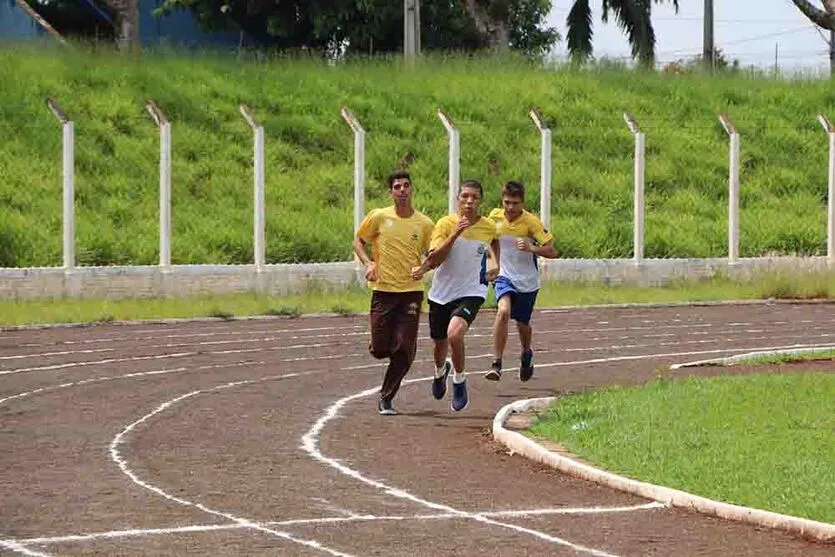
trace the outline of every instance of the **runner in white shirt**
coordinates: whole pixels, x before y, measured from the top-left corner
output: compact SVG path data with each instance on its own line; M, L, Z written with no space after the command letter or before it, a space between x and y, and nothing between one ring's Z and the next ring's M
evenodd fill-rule
M510 181L502 187L502 208L494 209L488 217L497 224L500 235L501 255L499 276L493 283L498 306L494 326L494 359L489 372L485 375L485 379L497 381L501 378L503 353L506 345L509 319L513 319L516 323L522 348L519 376L522 381L529 381L533 374L532 328L530 322L540 283L537 256L556 258L558 253L552 244L553 238L536 215L524 210L524 187L521 183Z
M432 389L435 399L443 399L447 390L447 378L451 371L453 375L453 388L451 408L456 411L462 410L469 404L465 371L465 349L464 338L486 297L488 284L498 274L499 248L496 223L477 214L484 194L481 184L473 179L461 183L458 195L458 213L441 218L433 229L428 256L422 265L413 269L413 278L418 280L430 269L437 267L428 296L430 333L433 343L433 353L436 369ZM448 349L452 358L447 359Z

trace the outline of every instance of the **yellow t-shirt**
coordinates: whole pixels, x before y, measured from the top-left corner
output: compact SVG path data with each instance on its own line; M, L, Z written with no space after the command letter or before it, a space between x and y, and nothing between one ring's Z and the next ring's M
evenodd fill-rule
M536 215L524 210L521 215L511 222L507 220L503 208L496 208L491 211L489 218L496 223L500 237L500 268L499 275L509 279L519 292L532 292L538 290L540 286L539 271L537 263L537 256L532 253L519 250L516 245L516 240L520 238L530 238L543 245L553 241L553 236L544 226L540 219Z
M428 251L433 225L431 218L415 210L410 217L404 218L397 216L394 206L370 211L361 224L356 234L362 240L372 245L372 259L377 265L378 281L367 283L371 289L388 292L400 292L423 291L422 282L411 279L411 269L422 264L421 256Z

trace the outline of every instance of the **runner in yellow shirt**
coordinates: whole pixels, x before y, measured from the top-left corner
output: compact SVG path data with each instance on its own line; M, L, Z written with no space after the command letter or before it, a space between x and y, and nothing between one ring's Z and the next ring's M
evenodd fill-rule
M495 223L479 215L478 211L483 198L482 185L474 179L461 183L458 195L458 213L439 219L433 230L429 254L423 264L413 270L412 277L419 280L429 269L436 268L429 294L429 313L430 335L433 341L433 355L436 368L432 389L433 396L439 400L444 398L447 390L447 378L451 371L453 375L453 389L451 407L454 411L463 410L469 404L465 370L465 349L464 338L485 299L489 281L493 280L498 272L499 246ZM447 360L448 350L452 359Z
M353 242L354 251L365 269L365 277L373 291L369 316L371 336L369 351L377 359L389 358L380 393L378 412L382 415L396 415L392 402L412 364L415 356L420 312L423 299L423 284L411 276L412 269L421 264L422 256L428 251L433 225L432 220L412 207L413 190L411 177L407 171L395 171L388 179L388 187L394 205L370 211L358 229ZM366 251L366 246L371 243L371 257Z
M509 320L513 319L516 323L522 348L519 376L522 381L529 381L533 374L532 328L530 322L540 283L537 257L556 258L557 251L552 244L554 236L546 230L538 217L524 209L524 187L520 182L509 181L502 187L502 207L492 210L488 218L496 222L500 234L501 254L499 277L493 283L498 306L494 324L494 358L489 372L485 375L485 379L497 381L501 378L503 353L507 342Z

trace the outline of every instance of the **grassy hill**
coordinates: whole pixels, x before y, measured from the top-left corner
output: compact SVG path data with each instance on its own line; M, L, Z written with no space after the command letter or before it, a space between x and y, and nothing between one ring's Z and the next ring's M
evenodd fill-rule
M415 177L417 205L435 219L446 213L447 138L435 110L447 110L461 130L462 178L480 178L487 189L486 206L497 205L502 181L521 178L530 187L529 206L538 210L539 136L526 114L537 106L553 127L553 229L564 257L629 257L631 253L632 175L633 140L620 115L629 110L647 134L647 257L705 257L726 255L728 140L715 115L728 111L742 135L741 255L776 253L821 254L825 252L827 139L815 117L819 111L835 116L835 93L830 82L648 74L614 70L577 72L545 69L519 61L459 57L424 60L410 68L397 61L355 62L333 66L314 60L282 59L238 60L205 55L163 54L134 58L113 54L1 45L0 56L0 266L53 266L61 262L61 127L45 106L44 97L53 94L76 124L77 251L80 264L154 264L157 260L158 131L144 109L146 99L154 99L173 121L173 263L246 263L252 261L252 132L238 112L239 103L249 103L265 127L267 146L267 256L269 262L331 261L349 259L352 228L352 135L338 114L341 106L349 107L367 129L367 202L369 208L386 203L384 177L395 167L407 165Z

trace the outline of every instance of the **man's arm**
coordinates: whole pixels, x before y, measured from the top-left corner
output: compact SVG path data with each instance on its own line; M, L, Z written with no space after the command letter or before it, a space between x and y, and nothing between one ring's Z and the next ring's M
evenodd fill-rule
M516 243L520 250L534 253L535 255L547 258L555 258L559 255L553 244L553 235L544 229L544 225L538 218L534 218L529 232L530 238L523 239ZM531 242L532 238L536 243Z
M365 269L365 278L370 282L375 282L378 280L377 267L376 263L368 256L366 249L366 242L356 235L353 241L353 249L359 261Z
M449 254L455 241L463 232L467 228L471 225L465 217L461 217L455 230L438 248L429 252L426 258L421 265L412 269L412 278L419 281L425 273L440 266Z
M547 258L555 258L559 255L556 249L553 245L551 241L543 245L532 245L532 252L539 256Z
M492 264L487 267L486 277L488 281L493 281L497 278L500 268L500 242L498 238L494 238L490 243L488 247L488 253Z

